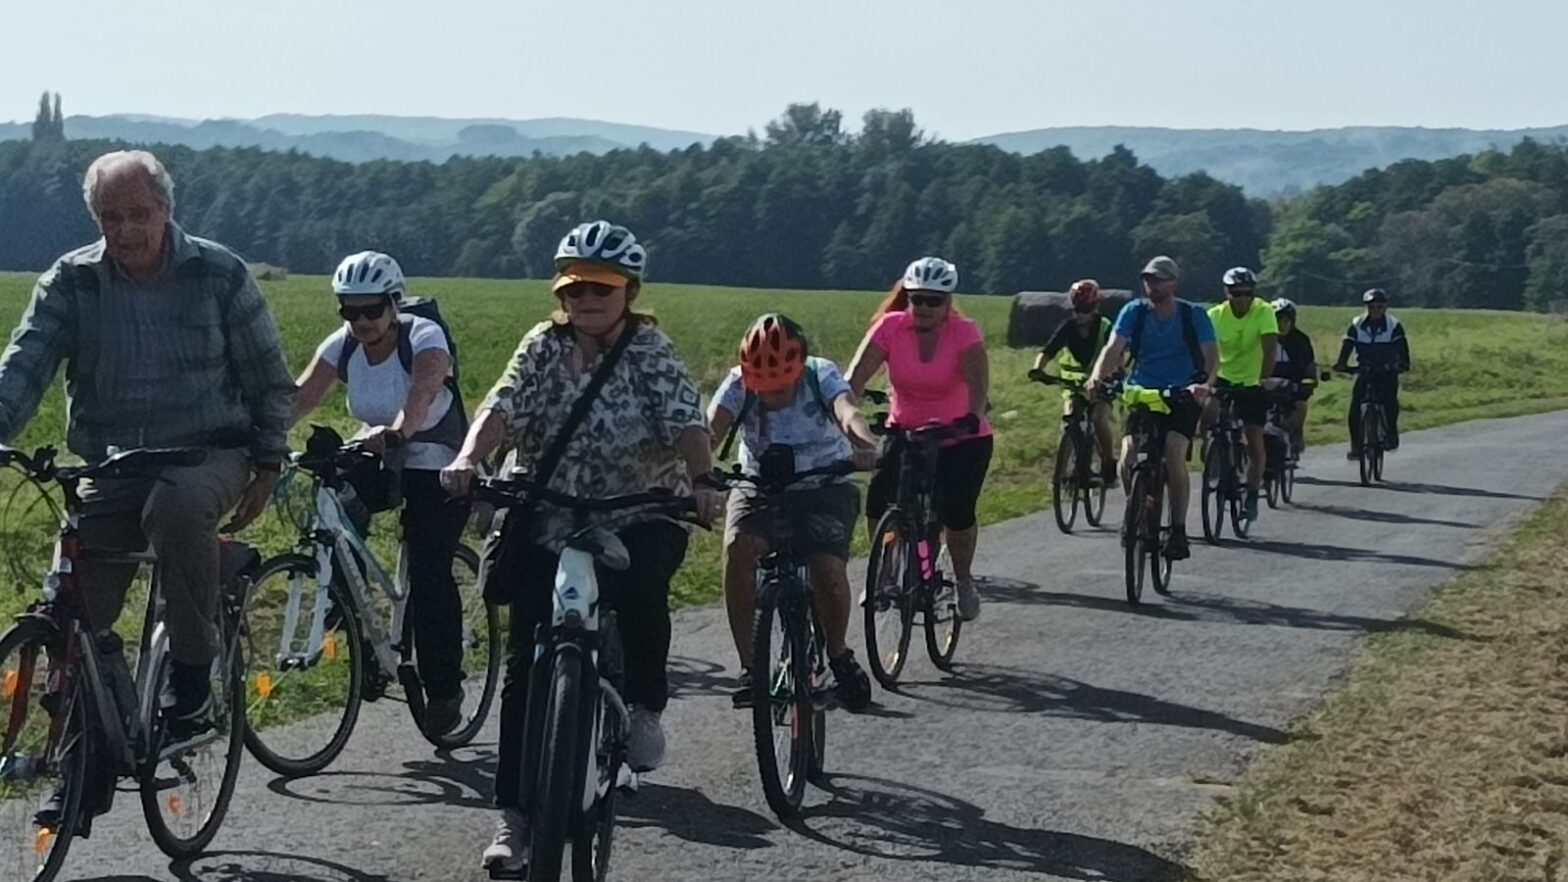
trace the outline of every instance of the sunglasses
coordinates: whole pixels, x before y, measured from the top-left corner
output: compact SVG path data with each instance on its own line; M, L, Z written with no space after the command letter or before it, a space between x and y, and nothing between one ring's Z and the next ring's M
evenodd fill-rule
M937 308L943 306L947 301L946 295L940 294L929 294L911 293L909 296L910 303L915 306L927 308Z
M1089 316L1097 313L1097 307L1092 306L1081 308L1074 308L1075 314L1079 316Z
M356 307L347 305L341 305L338 311L341 318L348 322L352 322L362 319L374 321L382 318L389 306L386 302L376 304Z
M607 298L617 291L617 286L594 282L584 281L577 282L562 289L561 294L568 299L577 300L589 294L599 298Z
M1251 298L1255 296L1255 291L1252 289L1227 289L1227 294L1232 298Z

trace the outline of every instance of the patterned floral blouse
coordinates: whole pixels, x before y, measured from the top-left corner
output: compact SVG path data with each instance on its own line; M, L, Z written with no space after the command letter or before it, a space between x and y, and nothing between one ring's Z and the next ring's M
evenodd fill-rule
M681 495L692 492L686 467L673 444L686 429L706 427L699 390L674 350L671 340L652 323L642 323L630 331L635 335L584 420L573 435L547 486L564 493L593 498L644 492L657 486ZM502 418L518 464L533 471L598 366L597 358L580 373L574 367L577 342L568 327L546 321L525 334L508 367L482 404ZM574 529L571 513L543 505L533 527L533 541L559 550ZM656 517L652 515L626 517L609 514L592 516L596 523L615 517L617 527Z

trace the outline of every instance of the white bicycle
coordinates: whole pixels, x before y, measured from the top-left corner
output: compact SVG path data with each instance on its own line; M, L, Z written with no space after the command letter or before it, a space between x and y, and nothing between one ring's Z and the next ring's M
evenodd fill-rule
M292 468L280 483L276 498L301 532L297 550L263 562L245 612L244 636L248 659L246 746L263 765L281 775L296 776L319 773L340 754L352 733L362 702L380 700L396 682L417 726L431 743L444 750L469 743L482 728L494 699L500 676L502 631L501 610L483 601L477 582L478 556L471 548L460 544L452 564L462 604L462 668L469 679L459 725L448 732L431 732L425 725L424 689L418 673L412 624L406 613L409 594L407 547L400 543L395 571L390 572L380 563L354 525L342 502L347 471L373 455L322 427L316 427L305 452L291 457ZM289 482L303 477L311 482L309 495L290 492Z

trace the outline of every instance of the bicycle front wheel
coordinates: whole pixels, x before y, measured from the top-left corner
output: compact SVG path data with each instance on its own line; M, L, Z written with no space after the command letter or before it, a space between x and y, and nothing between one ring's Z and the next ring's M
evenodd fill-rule
M1281 501L1285 504L1292 504L1295 484L1295 474L1296 466L1292 463L1281 468L1277 478L1278 494Z
M1363 407L1361 419L1361 455L1359 465L1359 475L1362 486L1370 486L1377 478L1378 467L1377 463L1382 441L1380 416L1375 407Z
M315 560L301 555L282 555L264 563L250 592L241 637L248 662L245 743L257 760L276 774L293 777L320 773L341 753L353 731L360 708L365 675L364 642L358 615L339 580L334 580L327 593L323 633L317 641L310 641L312 622L320 599Z
M1144 526L1144 512L1147 505L1147 476L1142 470L1134 473L1124 512L1122 544L1124 548L1124 566L1126 597L1129 604L1135 606L1141 603L1145 574L1143 560L1147 536Z
M1171 534L1171 515L1165 499L1166 486L1162 475L1160 480L1151 479L1148 494L1150 502L1144 509L1145 525L1145 537L1144 551L1152 585L1158 594L1169 595L1173 563L1165 553L1165 545Z
M582 789L585 784L585 758L582 741L589 734L585 730L584 710L587 697L584 693L586 665L580 650L569 644L558 649L553 659L537 773L537 782L532 791L529 879L554 882L560 878L565 846L581 815Z
M1057 525L1062 533L1071 533L1076 520L1079 495L1077 482L1078 440L1076 433L1070 429L1061 434L1056 454L1052 476L1053 511Z
M1207 542L1217 545L1224 525L1226 498L1226 479L1225 472L1228 466L1228 458L1224 443L1211 438L1204 444L1201 495L1201 512L1204 537Z
M907 660L913 625L913 595L910 575L912 543L906 542L896 511L889 511L884 514L874 533L867 573L867 586L862 603L867 657L876 678L885 688L893 689Z
M589 785L596 788L592 807L573 845L572 860L572 877L575 882L605 882L608 876L614 837L616 805L620 774L624 764L625 728L621 717L601 692L597 714L598 721L594 768L598 775L592 780L585 778Z
M155 843L172 859L190 858L204 850L218 832L230 804L236 783L244 746L245 716L245 676L242 651L236 639L210 663L211 727L207 732L172 744L160 706L144 708L144 732L148 732L148 756L141 775L140 794L144 816ZM158 659L154 682L160 685L159 696L167 689L172 656L153 650Z
M1107 464L1101 456L1098 443L1091 440L1085 442L1091 448L1081 454L1081 460L1084 466L1080 471L1080 482L1082 505L1086 520L1090 526L1098 527L1102 524L1108 488L1106 482L1099 479L1105 472Z
M63 639L48 622L25 618L0 638L0 672L3 676L0 709L0 821L5 839L0 849L0 879L4 882L47 882L57 876L82 822L88 765L84 693L79 670L65 671ZM71 684L62 692L63 683Z
M765 798L769 806L782 819L795 816L802 803L814 753L815 710L811 692L810 659L805 658L804 622L793 622L794 615L781 608L781 583L766 585L759 594L753 649L753 724L754 744Z

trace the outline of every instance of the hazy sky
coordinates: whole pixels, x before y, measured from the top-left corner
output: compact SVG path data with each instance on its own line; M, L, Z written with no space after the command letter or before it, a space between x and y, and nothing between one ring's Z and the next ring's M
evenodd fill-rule
M0 119L30 119L41 90L61 91L69 114L143 113L192 117L246 117L278 112L510 117L576 116L724 134L760 127L791 101L818 100L856 120L867 107L912 107L926 129L949 139L1056 125L1301 128L1378 124L1507 128L1568 123L1568 0L946 0L590 0L583 2L440 0L0 0Z

